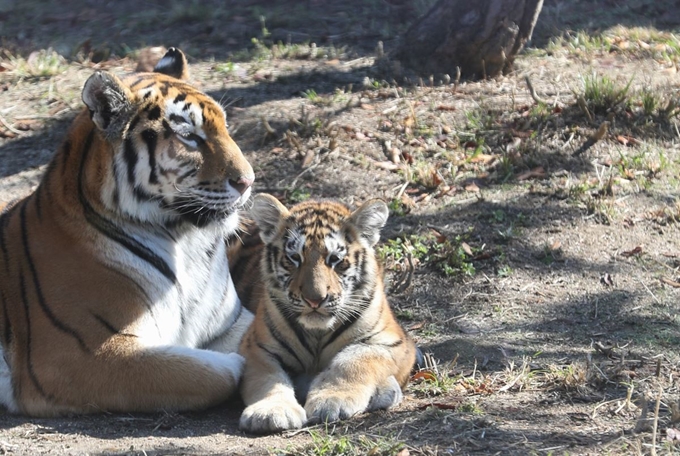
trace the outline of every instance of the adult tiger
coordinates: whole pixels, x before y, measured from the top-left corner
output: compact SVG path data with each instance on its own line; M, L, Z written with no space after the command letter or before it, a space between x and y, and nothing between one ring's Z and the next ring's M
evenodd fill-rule
M348 418L356 413L391 407L402 399L401 389L407 381L416 357L416 346L396 320L386 299L380 266L373 248L387 219L388 209L380 200L369 201L353 212L342 204L330 201L311 201L300 203L289 210L270 195L257 195L250 213L258 226L265 245L260 255L255 255L257 246L245 241L245 256L232 255L235 270L254 278L259 274L243 272L254 267L253 257L261 258L261 284L249 279L252 289L240 288L239 292L257 308L254 322L242 340L240 351L247 359L240 392L246 405L240 420L241 428L249 432L266 433L301 427L304 423Z
M36 416L48 416L74 412L182 410L203 408L224 400L235 390L243 367L243 358L234 352L253 315L241 307L229 275L224 239L238 228L238 210L249 197L255 174L227 131L224 111L215 101L186 82L187 64L183 53L171 47L152 73L137 73L122 79L99 70L86 81L82 95L86 107L75 119L65 141L49 165L37 190L26 198L7 207L0 218L0 342L0 402L10 410Z

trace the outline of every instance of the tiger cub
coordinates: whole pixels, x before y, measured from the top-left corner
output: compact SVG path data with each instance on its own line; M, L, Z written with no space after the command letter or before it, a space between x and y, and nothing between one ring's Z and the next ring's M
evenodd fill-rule
M397 322L386 299L380 266L373 250L388 216L388 209L382 201L372 199L353 212L341 203L309 201L299 204L288 210L273 196L263 194L256 196L250 214L259 228L264 245L260 265L263 282L260 287L261 293L247 293L256 309L255 321L242 340L239 352L247 359L240 389L246 407L240 419L240 429L254 433L269 433L300 427L304 424L348 418L358 413L387 408L399 403L416 356L415 344Z
M0 217L0 404L11 411L36 416L109 411L134 412L199 409L217 404L236 392L244 361L236 351L253 315L242 308L229 273L225 241L237 231L240 209L249 198L254 177L252 167L228 133L225 112L216 101L187 82L187 61L182 51L171 47L152 73L138 73L122 77L103 71L95 72L84 85L82 96L84 105L33 194L5 208Z

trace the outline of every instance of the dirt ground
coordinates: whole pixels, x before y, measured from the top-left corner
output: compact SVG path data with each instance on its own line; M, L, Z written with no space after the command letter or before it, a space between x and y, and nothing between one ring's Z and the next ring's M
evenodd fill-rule
M256 171L256 191L273 193L289 204L311 197L337 198L354 205L376 195L390 203L391 215L380 246L396 314L424 352L431 353L437 366L415 376L400 407L331 425L266 437L246 436L236 428L242 405L236 401L202 413L94 416L39 420L0 413L0 452L14 454L178 455L183 454L423 454L560 454L680 454L680 180L680 135L675 100L680 104L679 1L663 0L546 0L533 40L517 61L514 73L494 80L456 83L442 77L405 79L390 62L374 63L378 40L388 53L409 23L434 1L371 0L276 2L269 0L204 1L130 2L9 0L0 5L0 204L32 191L80 105L80 89L93 70L134 71L147 46L179 46L189 54L193 81L226 106L231 132ZM615 100L587 91L588 83L605 92L609 80ZM525 76L533 83L537 100L528 91Z

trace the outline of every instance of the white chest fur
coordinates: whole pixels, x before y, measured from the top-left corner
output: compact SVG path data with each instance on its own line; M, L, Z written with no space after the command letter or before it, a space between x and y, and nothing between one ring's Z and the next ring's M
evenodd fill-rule
M241 306L229 275L224 232L229 232L233 222L229 219L225 224L198 228L191 226L174 232L133 232L134 239L155 255L156 261L150 262L148 257L140 256L118 244L109 244L105 254L114 266L133 276L137 282L147 292L147 310L131 329L138 337L143 346L151 347L173 345L197 348L209 345L211 341L221 336L234 324L241 314Z

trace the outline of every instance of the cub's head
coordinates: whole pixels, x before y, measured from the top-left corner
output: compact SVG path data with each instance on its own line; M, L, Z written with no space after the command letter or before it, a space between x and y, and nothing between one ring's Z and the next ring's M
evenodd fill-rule
M83 100L89 110L92 121L113 150L112 173L103 179L101 194L104 203L110 208L123 214L145 222L172 223L184 220L200 226L229 217L235 218L237 209L249 198L254 177L252 168L228 133L225 113L217 102L185 81L188 73L186 58L179 49L171 48L151 73L137 73L122 79L101 70L91 76L85 84L82 95Z
M382 201L370 200L352 213L344 204L327 201L310 201L301 203L288 210L274 197L263 193L255 197L251 214L258 226L265 245L265 254L262 265L263 273L268 281L270 296L284 316L297 322L308 330L329 330L344 322L353 320L365 309L374 293L379 270L373 248L388 217L388 209Z

